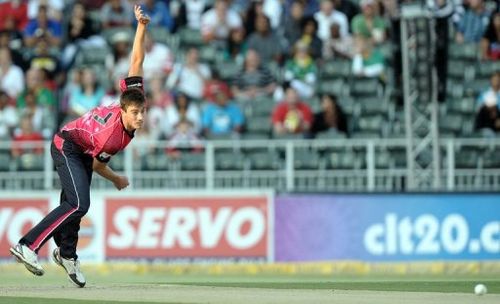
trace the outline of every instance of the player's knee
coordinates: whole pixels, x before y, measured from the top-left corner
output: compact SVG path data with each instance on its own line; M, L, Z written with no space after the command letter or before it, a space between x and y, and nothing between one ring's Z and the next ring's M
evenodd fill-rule
M78 208L78 212L82 214L82 216L86 214L88 212L90 205L90 200L82 200Z

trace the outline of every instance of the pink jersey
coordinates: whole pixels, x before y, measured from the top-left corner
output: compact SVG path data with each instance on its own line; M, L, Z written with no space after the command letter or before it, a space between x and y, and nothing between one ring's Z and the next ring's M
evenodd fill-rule
M110 157L125 148L133 138L133 134L126 131L121 118L120 105L114 106L102 106L95 108L79 118L66 124L60 131L60 136L65 139L71 141L81 147L85 153L94 157L103 162L109 161Z

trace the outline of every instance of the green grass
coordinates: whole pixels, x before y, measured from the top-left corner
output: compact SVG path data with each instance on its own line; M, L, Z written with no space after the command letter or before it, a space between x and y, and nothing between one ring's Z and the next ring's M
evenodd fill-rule
M58 299L46 298L48 299L40 298L18 297L4 297L0 296L0 303L19 304L66 304L69 302L68 299ZM71 299L70 303L73 304L135 304L138 302L109 301L95 300L79 300ZM158 302L140 302L143 304L158 304ZM162 302L162 304L180 304L182 303L166 302ZM185 302L181 304L186 304Z
M359 290L382 291L397 291L420 292L434 292L457 293L470 293L479 281L426 281L396 280L374 282L368 281L357 281L341 282L329 281L307 282L302 282L298 280L289 282L199 282L183 282L177 284L184 285L209 286L216 287L231 287L254 288L289 289L320 289L343 290ZM482 283L486 284L489 293L500 294L500 280L496 281L489 281L481 280Z

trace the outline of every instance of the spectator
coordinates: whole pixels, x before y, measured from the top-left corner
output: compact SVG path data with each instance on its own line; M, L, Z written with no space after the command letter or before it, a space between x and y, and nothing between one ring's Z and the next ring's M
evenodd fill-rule
M143 4L141 6L145 14L151 18L150 25L154 27L163 27L167 29L172 32L174 28L174 21L170 13L169 7L165 3L161 1L153 0L143 0ZM134 20L134 24L138 21Z
M49 108L38 105L37 106L35 94L29 91L25 96L26 106L19 110L19 117L29 117L31 120L31 124L35 130L37 130L41 134L43 138L48 139L52 137L55 126L55 117L54 112L49 109Z
M65 0L28 0L28 6L27 10L29 19L35 19L39 12L42 7L46 7L48 12L48 16L53 19L60 21L62 18L62 12L64 8L65 4Z
M49 38L43 35L37 39L34 51L28 62L29 68L42 70L47 78L51 82L50 86L55 88L57 83L59 74L61 69L59 61L57 57L51 54Z
M304 17L310 17L314 15L315 13L319 11L319 5L318 0L286 0L285 5L285 15L290 15L290 13L292 9L293 3L297 1L301 3L301 4L304 9Z
M202 115L202 124L205 136L210 137L210 136L227 135L232 134L237 135L242 131L242 127L244 123L244 117L242 112L238 105L229 101L228 97L222 89L216 95L215 103L209 103L205 108Z
M174 58L172 53L170 49L164 44L153 40L150 34L146 32L144 43L146 53L145 58L143 64L144 75L144 79L147 83L153 76L157 75L166 76L171 72L173 64Z
M126 32L118 32L113 35L111 39L112 47L112 52L106 57L105 61L105 65L110 79L117 81L126 77L127 78L130 61L129 57L130 49L130 42L131 36Z
M225 60L236 62L237 64L242 65L245 57L246 52L248 48L247 43L245 40L245 34L243 28L236 28L231 30L226 46L226 51L225 49L224 56Z
M211 79L207 80L205 84L203 95L203 100L206 101L211 102L215 102L216 93L220 90L224 90L225 94L231 98L232 94L230 89L228 85L221 79L219 74L216 69L215 71L214 69Z
M172 134L168 140L168 144L167 153L172 157L180 157L181 151L192 152L199 152L203 149L202 143L194 126L189 120L185 119L181 119L175 126Z
M192 126L193 129L198 135L201 131L201 116L200 111L197 105L191 101L187 95L180 93L176 95L175 102L169 105L166 110L166 114L164 117L165 122L163 128L163 129L168 138L174 133L175 127L180 121L185 120L189 122Z
M486 90L480 94L477 100L478 107L480 107L486 103L486 97L489 96L497 96L497 100L495 104L500 104L500 71L496 71L498 72L493 73L490 78L490 87ZM490 104L492 103L490 100Z
M194 99L200 99L203 97L203 93L205 82L210 78L211 74L210 68L205 64L199 62L199 56L197 48L190 48L186 54L185 63L177 63L167 82L168 87L172 89L174 88Z
M70 118L79 117L100 104L103 97L105 93L102 87L101 88L98 82L97 83L95 72L90 68L84 68L81 73L81 85L73 88L70 93L69 104L69 112L68 114Z
M458 22L457 27L456 39L457 43L479 43L488 25L489 19L489 12L485 8L483 0L469 0L469 6L461 17Z
M340 26L336 23L332 23L330 30L330 38L324 43L323 50L323 58L328 59L341 58L348 59L352 59L354 55L354 42L351 36L349 35L342 37L340 34Z
M282 8L279 0L253 0L251 3L250 8L246 11L245 26L246 33L251 34L256 30L256 18L259 16L265 16L269 18L270 24L271 29L277 29L280 24L282 12Z
M3 1L0 4L0 20L3 20L0 24L0 30L5 30L5 23L10 22L14 22L14 27L19 31L23 30L28 22L27 7L27 2L20 0L16 0L12 1Z
M36 19L31 19L25 29L24 34L24 39L26 47L32 47L37 43L37 38L43 36L47 38L50 45L54 47L59 47L61 43L62 39L62 30L61 23L53 19L49 19L47 6L39 6L38 13Z
M250 35L248 39L248 48L256 50L260 56L262 62L265 64L272 61L281 62L282 49L279 38L272 30L270 26L269 20L266 16L262 15L258 15L256 18L256 32Z
M344 113L338 103L336 95L325 94L321 96L321 111L315 114L314 115L313 123L311 129L312 136L315 137L318 133L327 132L338 132L342 133L347 134L347 124L346 117Z
M353 1L349 0L333 0L334 6L336 10L345 14L348 20L348 24L351 24L352 20L360 11L359 7L357 4L358 2L356 1L356 5ZM391 0L389 1L393 1L395 0ZM383 0L386 1L388 0Z
M90 47L106 47L106 41L100 36L98 36L96 30L97 26L93 19L89 18L85 6L80 2L76 2L73 7L71 16L67 25L67 44L66 44L63 52L62 61L63 66L67 69L71 66L77 53L81 48Z
M43 138L41 134L35 131L32 122L31 117L26 116L21 118L20 124L20 128L16 131L13 137L12 148L12 156L16 158L28 153L43 154Z
M146 117L146 122L148 125L152 137L156 139L160 139L162 131L163 120L165 119L165 115L167 107L173 103L173 99L169 91L165 89L164 85L165 83L164 78L158 75L158 76L153 77L149 83L149 90L147 94L147 100L149 101L148 114Z
M0 50L0 89L6 92L9 96L9 97L14 99L17 98L18 94L21 93L24 88L24 84L23 73L20 67L17 66L12 63L11 54L8 48L2 47Z
M18 109L22 109L26 106L26 102L25 98L28 93L34 94L36 103L37 105L48 108L51 110L56 110L56 100L54 95L52 91L45 86L43 76L43 72L39 69L34 68L27 71L25 76L26 82L26 89L18 96L16 104Z
M276 136L287 134L296 134L305 133L309 131L312 123L313 117L310 107L305 103L301 101L297 92L292 86L285 87L285 100L279 103L275 108L272 115L273 131Z
M233 95L238 99L242 99L246 100L255 98L259 96L272 94L275 88L275 83L273 78L268 69L261 65L259 56L256 51L251 49L247 53L244 66L241 72L236 77L233 82L232 89Z
M302 33L302 27L304 16L304 6L303 2L298 0L294 0L291 4L290 13L284 16L283 26L282 27L284 32L283 33L284 37L287 41L287 45L293 45L300 37Z
M481 56L483 60L500 60L500 11L491 16L489 24L485 32L481 41Z
M205 41L217 41L222 42L226 41L229 35L230 29L242 27L242 22L241 18L238 13L228 8L227 0L216 0L215 3L214 8L209 10L202 15L201 22L201 32L203 37Z
M118 105L120 100L121 91L120 80L118 79L114 81L113 82L113 86L108 90L107 91L101 100L100 105L101 106L108 106ZM150 113L147 113L149 114L145 117L148 117Z
M330 33L330 28L332 23L338 23L340 27L340 33L342 37L348 35L349 31L349 26L346 15L341 12L335 10L333 4L332 0L321 0L320 9L314 16L318 24L318 34L319 38L323 41L327 41L329 37Z
M133 13L130 6L126 0L108 0L107 4L104 4L101 10L101 14L102 25L104 29L116 27L126 27L131 25L133 21Z
M372 40L374 44L378 44L383 43L386 39L386 30L387 26L385 20L377 14L375 8L376 4L375 0L362 0L361 3L362 14L356 15L352 21L351 25L353 34L355 38L370 39Z
M384 56L378 49L374 49L371 40L361 39L358 44L359 44L359 49L356 53L353 58L352 65L352 70L354 75L360 77L378 77L382 79L384 70L385 69L384 62Z
M295 46L295 50L293 58L286 63L285 68L285 80L293 83L293 85L297 90L301 98L307 99L312 97L315 92L315 88L317 77L317 68L315 63L309 53L308 46L300 41Z
M0 140L7 140L11 138L11 134L15 127L18 123L18 118L16 110L13 106L10 105L10 99L6 92L0 90Z
M177 17L175 21L175 26L178 28L186 27L190 29L197 30L201 30L201 21L203 13L207 10L208 5L206 0L183 0L181 4Z
M23 47L23 36L21 31L15 29L13 22L6 22L5 29L0 31L0 47L7 47L11 50L13 57L14 62L21 67L25 67L24 59L20 53ZM20 57L18 60L18 55Z
M323 43L321 39L317 35L318 25L315 19L310 17L303 19L302 27L302 31L301 35L299 39L300 43L305 44L308 48L311 56L315 59L320 59L322 54Z
M475 123L475 129L483 133L484 136L494 136L494 134L500 131L500 115L498 105L498 96L491 91L486 94L484 98L484 102L480 108L476 116Z

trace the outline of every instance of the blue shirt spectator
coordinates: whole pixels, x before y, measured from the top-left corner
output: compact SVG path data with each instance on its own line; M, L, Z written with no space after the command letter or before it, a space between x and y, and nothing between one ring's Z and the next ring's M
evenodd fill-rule
M151 19L150 25L155 26L159 26L164 27L172 31L174 27L174 21L170 13L168 6L164 2L153 0L145 0L143 3L142 8L145 14L147 14ZM134 24L138 23L134 20Z
M457 33L456 39L459 44L464 42L469 43L479 43L489 23L490 12L485 9L484 6L483 0L477 0L472 2L471 3L469 9L467 9L461 17L457 24Z
M215 103L211 103L207 105L203 112L202 119L202 123L205 135L222 135L241 132L241 129L244 122L244 117L240 108L235 104L230 102L226 93L222 91L217 92Z
M47 8L44 6L40 6L37 17L38 18L30 20L25 29L24 33L25 39L25 43L27 47L33 47L38 39L36 38L43 36L48 38L50 45L55 46L59 46L61 42L62 34L62 28L61 23L54 20L49 19L47 12Z

